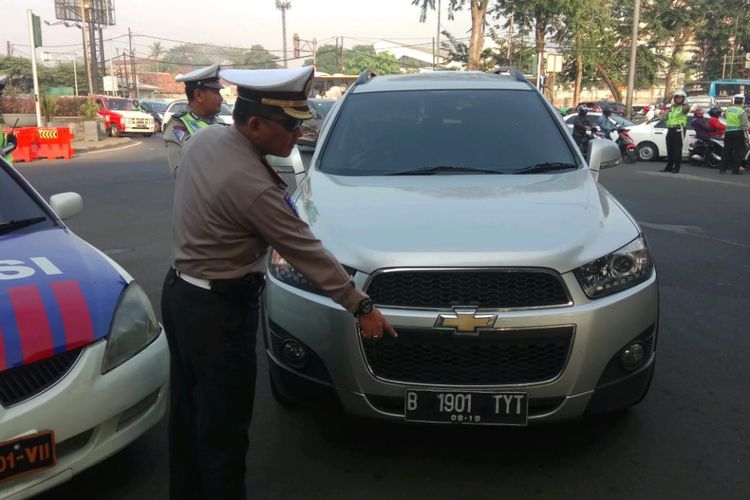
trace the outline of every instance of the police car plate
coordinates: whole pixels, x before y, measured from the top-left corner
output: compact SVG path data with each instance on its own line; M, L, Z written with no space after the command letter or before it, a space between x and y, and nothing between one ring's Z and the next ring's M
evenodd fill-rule
M498 425L521 426L527 425L528 413L528 397L526 393L471 391L434 390L405 390L405 419L409 421L436 423L448 423L482 425Z
M41 470L56 465L56 459L55 440L53 431L48 431L0 443L0 483L18 476Z

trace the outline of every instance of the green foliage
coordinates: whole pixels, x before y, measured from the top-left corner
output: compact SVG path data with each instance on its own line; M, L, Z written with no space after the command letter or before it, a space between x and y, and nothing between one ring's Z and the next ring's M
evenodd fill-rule
M336 45L326 44L320 46L317 48L316 61L317 71L324 72L330 74L339 73L341 72L339 67L338 50ZM313 63L312 59L308 59L303 63L306 65L312 65Z
M400 72L399 62L394 55L388 52L376 54L373 45L358 45L346 51L345 56L344 68L346 74L358 74L363 70L368 69L378 75L395 74Z
M79 109L80 115L84 117L87 120L95 120L98 115L98 107L96 103L91 99L87 99L84 103L80 105Z
M250 50L245 53L243 63L253 69L270 69L279 68L280 66L276 61L279 59L261 45L257 44L251 47Z
M41 95L40 98L40 102L41 112L45 117L47 122L51 121L53 116L57 116L60 109L59 98L55 96Z

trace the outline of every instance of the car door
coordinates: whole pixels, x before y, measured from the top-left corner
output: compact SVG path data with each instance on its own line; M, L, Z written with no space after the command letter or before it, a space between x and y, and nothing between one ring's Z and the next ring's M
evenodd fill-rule
M651 135L652 141L658 148L659 154L665 156L667 151L666 138L667 131L666 120L662 118L662 120L655 121L650 124L652 128Z

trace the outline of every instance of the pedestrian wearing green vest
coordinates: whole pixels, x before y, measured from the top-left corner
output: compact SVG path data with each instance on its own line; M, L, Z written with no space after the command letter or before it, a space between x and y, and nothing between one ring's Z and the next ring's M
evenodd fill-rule
M223 88L219 80L218 73L220 69L218 63L210 66L198 69L183 75L177 75L175 81L184 82L188 103L187 109L183 112L172 115L164 130L163 135L167 151L169 166L172 174L176 177L180 162L180 157L182 146L189 137L200 129L215 124L225 123L217 116L220 111L223 99L219 91Z
M667 163L665 167L661 172L679 173L681 166L684 134L687 127L687 117L690 106L686 102L686 94L682 91L678 91L673 94L673 103L667 112L663 113L661 119L666 118L668 131L666 136L667 154Z
M733 104L725 110L726 127L723 158L720 173L724 174L728 168L731 168L732 174L739 175L743 173L740 169L741 162L744 157L746 149L749 124L747 114L743 107L745 100L745 96L741 94L733 96Z

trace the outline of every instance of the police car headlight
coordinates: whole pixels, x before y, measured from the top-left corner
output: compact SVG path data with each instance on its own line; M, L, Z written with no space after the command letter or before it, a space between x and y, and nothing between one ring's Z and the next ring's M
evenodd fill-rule
M315 285L300 273L293 268L279 253L273 250L271 254L269 269L273 277L285 283L309 292L323 294Z
M579 282L587 296L592 299L607 296L635 286L647 280L652 274L654 267L652 257L647 249L644 237L640 236L623 247L607 255L578 268L574 272Z
M138 284L132 282L122 293L112 321L103 362L102 373L106 373L120 365L134 356L157 338L160 332L160 328L151 304L145 293Z

